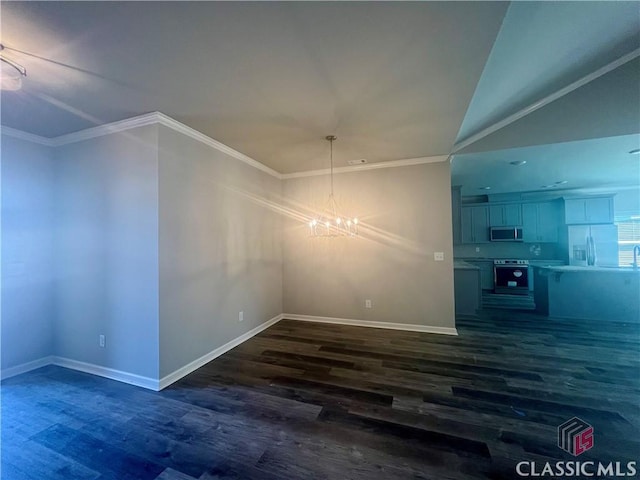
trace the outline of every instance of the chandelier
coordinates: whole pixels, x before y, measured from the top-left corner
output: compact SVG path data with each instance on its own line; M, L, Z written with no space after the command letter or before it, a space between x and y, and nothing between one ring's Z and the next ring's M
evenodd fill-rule
M330 182L331 187L327 204L322 212L308 221L308 224L311 237L354 237L358 235L358 219L349 217L343 214L340 210L334 196L333 167L333 143L337 137L333 135L330 135L325 138L330 142L331 148L330 158L331 158Z

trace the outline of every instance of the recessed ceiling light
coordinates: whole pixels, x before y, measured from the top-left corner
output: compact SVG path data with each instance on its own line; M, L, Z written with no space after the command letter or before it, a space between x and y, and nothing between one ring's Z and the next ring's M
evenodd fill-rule
M510 164L516 166L520 166L525 164L528 162L525 160L519 160L515 161L511 161Z
M541 188L553 188L557 186L556 184L551 184L547 185L542 185Z
M640 149L634 149L628 152L630 154L640 154Z
M484 187L479 187L480 190L489 190L492 188L489 186L482 186Z
M568 181L566 180L561 180L563 181L559 181L555 182L555 185L563 185L568 183Z
M363 158L361 159L353 160L349 160L346 162L350 165L358 165L367 163L367 160Z

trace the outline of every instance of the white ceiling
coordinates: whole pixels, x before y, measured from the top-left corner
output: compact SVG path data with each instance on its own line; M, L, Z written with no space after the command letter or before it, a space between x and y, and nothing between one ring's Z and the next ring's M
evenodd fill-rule
M328 145L323 136L333 133L339 136L334 148L337 167L352 159L366 158L369 163L452 153L455 143L640 46L639 2L291 2L1 2L1 42L9 48L4 53L25 66L29 74L19 92L2 92L2 124L44 137L52 137L158 110L284 174L327 167ZM630 106L619 122L608 121L609 129L591 128L603 122L582 114L574 129L549 122L552 104L533 115L536 124L520 121L463 150L454 163L454 178L459 165L492 168L494 156L478 152L602 137L621 136L640 132L628 86L639 70L631 63L625 90L617 87L615 71L595 82L613 82L600 89L622 93L616 97ZM564 98L579 98L575 105L590 104L593 94L588 85Z
M486 152L455 155L452 164L452 185L460 185L462 195L477 195L519 192L573 189L615 189L638 186L640 182L640 155L632 155L627 152L640 148L640 134L595 139ZM514 161L525 161L528 163L518 166L510 165ZM567 184L555 184L567 180ZM492 188L486 191L481 187L488 187ZM544 188L549 185L557 185L552 187Z
M459 133L458 141L463 140L476 132L557 91L639 46L640 12L640 2L535 2L515 2L509 8Z

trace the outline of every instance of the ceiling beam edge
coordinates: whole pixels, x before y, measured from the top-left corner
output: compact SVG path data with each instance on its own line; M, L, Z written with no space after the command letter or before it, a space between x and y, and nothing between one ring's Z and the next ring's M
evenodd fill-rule
M640 56L640 47L574 82L551 94L535 102L470 136L454 145L451 153L455 153L509 125L519 120L537 110L568 94Z

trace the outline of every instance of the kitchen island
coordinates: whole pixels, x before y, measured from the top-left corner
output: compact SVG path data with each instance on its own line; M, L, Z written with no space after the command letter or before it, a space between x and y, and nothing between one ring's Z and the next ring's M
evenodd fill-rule
M456 315L476 315L478 309L480 309L481 301L480 269L479 267L460 260L454 260L454 281L455 311Z
M640 322L640 270L627 267L618 268L614 267L547 266L535 266L534 271L534 279L535 285L534 296L536 311L551 317L606 321L629 322Z

